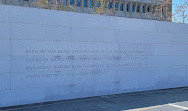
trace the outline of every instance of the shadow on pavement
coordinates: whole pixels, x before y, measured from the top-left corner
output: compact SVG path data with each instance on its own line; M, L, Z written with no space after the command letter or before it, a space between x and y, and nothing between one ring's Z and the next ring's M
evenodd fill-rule
M0 111L6 110L4 111L118 111L134 109L139 108L148 107L173 103L177 103L181 102L188 101L188 87L184 88L172 89L163 90L159 90L143 92L129 93L113 95L96 97L84 98L80 99L68 100L52 102L36 104L19 106L14 107L2 108L1 107ZM188 102L184 105L188 107ZM183 111L188 111L188 110L180 110Z

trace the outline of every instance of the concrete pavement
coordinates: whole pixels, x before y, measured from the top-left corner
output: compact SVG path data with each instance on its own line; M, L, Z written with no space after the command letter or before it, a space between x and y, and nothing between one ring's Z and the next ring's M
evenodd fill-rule
M28 105L14 107L8 108L1 108L0 111L188 111L188 87L184 87L186 88L169 89L165 90L161 90L142 92L130 93L114 95L95 97L86 98L78 99L61 101L45 103Z

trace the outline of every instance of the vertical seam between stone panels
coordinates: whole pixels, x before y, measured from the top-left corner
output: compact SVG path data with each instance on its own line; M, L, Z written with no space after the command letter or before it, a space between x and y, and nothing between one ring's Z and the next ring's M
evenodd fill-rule
M11 70L12 66L11 62L12 64L11 55L12 57L11 53L12 55L11 49L11 45L12 47L11 42L12 44L11 39L11 27L10 22L11 24L10 19L11 14L10 16L11 6L9 6L9 29L10 43L10 50L9 48L10 52L10 67L9 65L10 69L10 90L11 102L11 106L13 104L12 99L12 71Z
M185 71L186 77L185 75L186 79L188 77L187 72L187 62L185 65Z
M118 76L119 78L119 71L120 73L119 68L118 66L115 71L116 71L115 74L116 72L116 76L115 85L119 91L117 92L114 93L119 93L120 90L119 90L120 86L119 88L120 85L120 82L117 80L119 80ZM114 38L116 38L116 34L118 34L120 32L117 33L118 29L114 28L115 32L114 33ZM119 50L119 45L120 43L116 41L117 46L117 50ZM116 64L118 64L119 66L120 62L119 59ZM116 55L119 56L119 55L120 54ZM117 18L116 17L116 19L117 19ZM119 35L117 35L117 36L118 36ZM116 88L115 87L115 89L116 89Z
M177 34L173 32L169 32L171 33L171 38L170 45L174 45L175 44L174 41L174 36Z
M157 28L156 21L154 21L154 70L153 68L154 72L154 79L156 82L156 73L157 75L156 70L156 40ZM157 87L157 86L156 85L156 87Z
M188 62L186 60L185 66L186 74L186 78L188 78L188 70L187 72L188 65L187 64ZM187 57L188 53L188 49L186 44L186 54L185 54Z

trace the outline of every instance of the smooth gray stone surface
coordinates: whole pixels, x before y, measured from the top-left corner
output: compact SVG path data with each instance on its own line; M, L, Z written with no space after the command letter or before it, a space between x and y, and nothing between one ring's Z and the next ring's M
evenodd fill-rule
M126 18L107 16L102 16L91 14L57 11L23 7L4 5L0 4L0 9L0 107L4 107L28 104L54 101L87 97L107 95L161 89L181 87L188 86L188 24L181 24L140 19Z

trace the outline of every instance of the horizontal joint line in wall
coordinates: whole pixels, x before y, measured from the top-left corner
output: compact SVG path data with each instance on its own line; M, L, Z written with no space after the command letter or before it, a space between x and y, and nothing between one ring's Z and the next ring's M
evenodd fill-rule
M83 42L89 42L92 43L90 42L97 43L123 43L136 44L154 44L152 45L156 44L154 42L150 43L134 42L111 42L97 41L76 41L62 40L42 40L28 39L11 39L14 40L18 40L19 41L26 40L30 41L28 40L35 41L53 41L62 42L60 41L64 42L62 41L67 42L78 42L76 43Z

